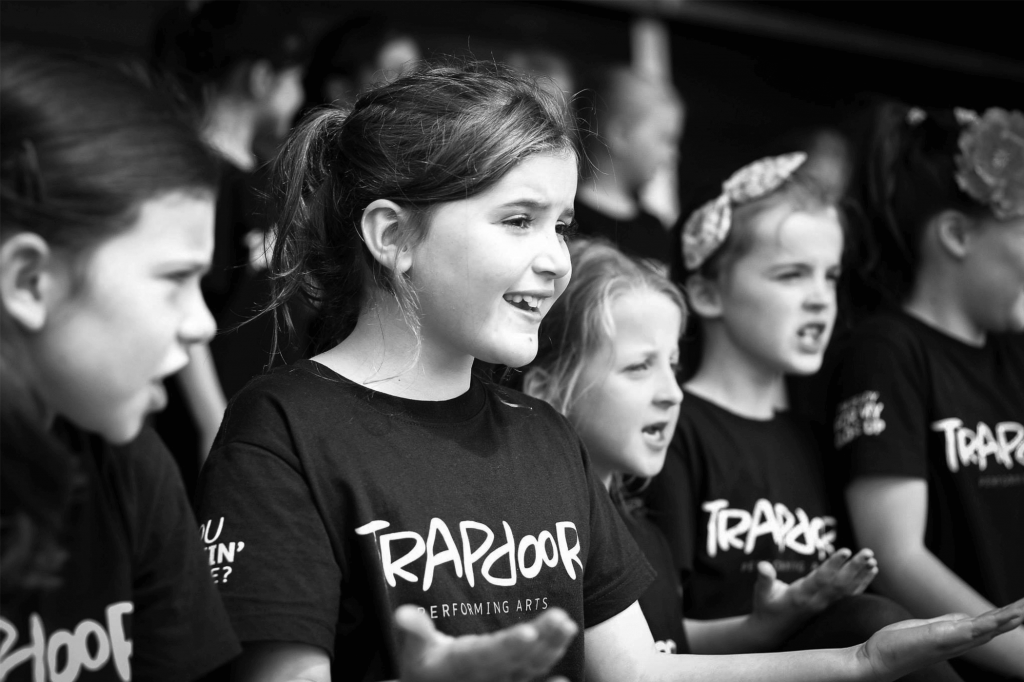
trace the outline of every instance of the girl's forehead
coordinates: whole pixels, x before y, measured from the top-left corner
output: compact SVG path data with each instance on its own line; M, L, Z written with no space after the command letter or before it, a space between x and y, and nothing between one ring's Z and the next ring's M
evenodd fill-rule
M834 252L837 259L842 253L844 237L837 213L833 208L814 211L795 210L786 206L779 206L765 212L752 221L750 227L748 255L756 257L779 257L829 253Z

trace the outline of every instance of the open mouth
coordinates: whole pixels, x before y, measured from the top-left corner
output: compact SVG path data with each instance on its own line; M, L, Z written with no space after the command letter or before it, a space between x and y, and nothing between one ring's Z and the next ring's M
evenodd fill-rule
M659 422L644 426L642 429L642 433L653 438L660 439L665 436L665 431L668 425L668 422Z
M539 312L540 302L540 298L535 296L518 294L509 294L504 296L504 300L513 306L527 312Z
M811 342L817 342L821 340L827 326L823 323L810 323L803 326L798 329L798 336L802 341Z

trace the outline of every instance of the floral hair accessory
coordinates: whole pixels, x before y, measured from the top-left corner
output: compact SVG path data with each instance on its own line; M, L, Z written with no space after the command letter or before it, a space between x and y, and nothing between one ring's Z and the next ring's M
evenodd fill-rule
M778 156L761 159L741 168L722 184L722 192L717 198L703 205L690 216L683 229L682 242L684 262L687 269L693 271L700 267L725 240L731 227L733 205L741 205L762 197L776 190L806 161L807 155L802 151Z
M958 144L961 153L956 158L956 182L962 190L977 201L990 207L996 217L1002 220L1024 216L1024 115L1019 111L1010 112L997 108L990 108L980 117L974 114L973 121L969 119L960 135Z
M916 107L911 107L906 114L906 121L908 125L915 126L921 123L927 118L927 114L923 109Z

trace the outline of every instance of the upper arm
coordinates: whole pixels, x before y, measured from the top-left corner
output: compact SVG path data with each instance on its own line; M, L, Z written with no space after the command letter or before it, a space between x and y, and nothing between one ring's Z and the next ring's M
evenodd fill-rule
M638 602L634 602L622 612L594 626L586 628L584 633L586 657L586 676L588 680L603 680L626 681L638 678L638 672L644 668L644 660L651 655L656 654L653 637Z
M923 547L927 516L928 496L926 480L921 478L870 476L854 479L845 490L852 524L859 544L874 550L884 562L885 558L909 549Z
M232 668L232 682L331 682L330 658L323 649L305 644L272 642L260 642L246 645L243 654L237 659Z

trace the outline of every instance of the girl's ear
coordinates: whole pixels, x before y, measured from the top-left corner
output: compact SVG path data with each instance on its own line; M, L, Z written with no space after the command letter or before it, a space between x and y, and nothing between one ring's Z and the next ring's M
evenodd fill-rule
M699 274L691 274L686 281L686 292L692 311L701 318L713 319L722 316L722 305L720 291L717 283Z
M46 322L50 295L54 288L55 278L50 269L54 262L54 255L47 242L39 235L29 232L22 232L8 238L0 248L0 301L9 316L28 331L36 332L42 329Z
M408 271L412 264L412 254L409 248L401 244L399 239L404 223L408 218L407 212L395 203L389 200L378 199L370 203L363 211L360 228L363 240L376 260L397 275L403 274Z
M969 218L958 211L948 210L935 215L930 222L936 240L943 251L956 260L964 258L967 254L971 234L975 226Z

